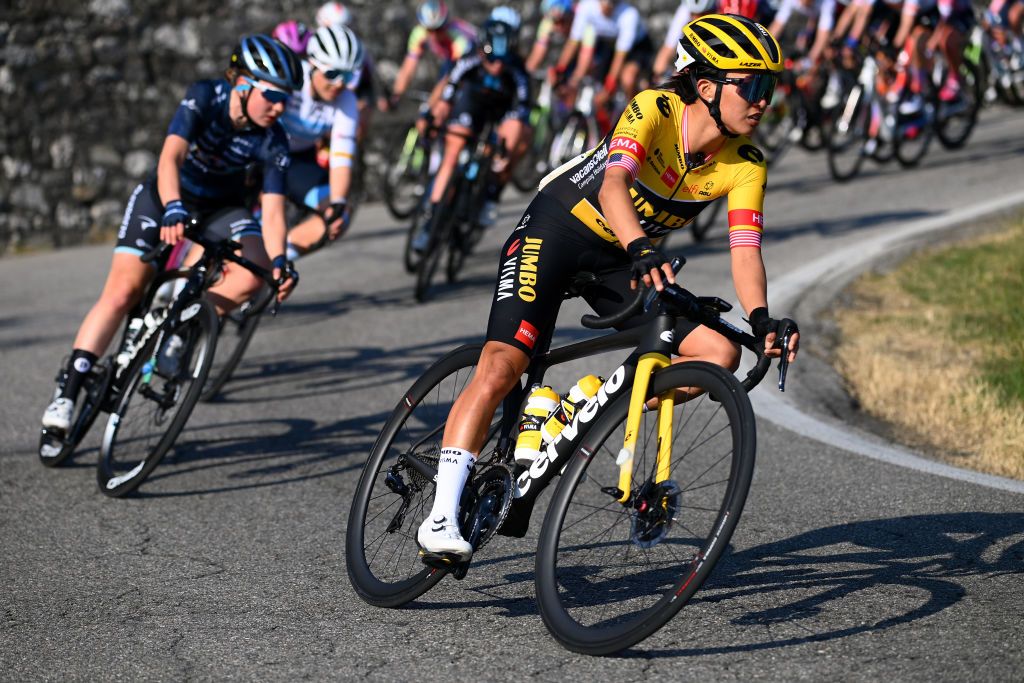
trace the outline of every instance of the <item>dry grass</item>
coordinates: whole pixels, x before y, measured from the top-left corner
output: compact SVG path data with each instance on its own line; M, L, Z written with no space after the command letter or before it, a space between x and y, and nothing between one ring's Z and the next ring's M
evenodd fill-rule
M992 366L1013 367L1021 362L1021 338L1013 325L996 324L996 330L982 329L975 335L964 322L964 312L956 307L965 298L951 291L950 282L961 282L968 292L974 290L972 301L987 297L988 278L965 272L943 272L935 278L937 264L946 269L951 258L971 251L972 267L985 274L1016 265L1015 272L1007 272L1012 288L1017 286L1024 259L1007 255L1024 242L1024 225L1017 225L1008 232L914 257L892 273L865 275L852 286L853 306L836 314L842 336L837 351L837 367L865 411L890 424L903 443L938 455L949 463L989 473L1024 479L1024 400L1000 387L1001 377L992 378ZM1005 300L995 313L1004 316ZM990 300L999 302L1003 297L994 292ZM1024 307L1024 300L1017 298L1015 308ZM970 312L984 318L984 310Z

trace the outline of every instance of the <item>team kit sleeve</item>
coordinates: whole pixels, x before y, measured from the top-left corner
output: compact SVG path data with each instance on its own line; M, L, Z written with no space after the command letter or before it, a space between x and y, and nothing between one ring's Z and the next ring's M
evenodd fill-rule
M263 164L264 168L262 189L265 194L286 194L286 182L287 172L291 162L287 134L279 123L273 126L268 132L269 137Z
M763 207L767 175L767 169L762 157L761 161L746 160L745 169L728 193L728 206L729 240L730 248L743 247L761 248L764 225ZM745 147L760 152L750 145L741 147L741 156Z
M660 115L656 103L659 92L655 90L645 90L635 96L621 116L609 140L607 168L622 168L629 171L631 182L635 181L646 158L647 149L657 138L658 126L664 121L670 120Z
M422 55L424 50L424 46L428 37L427 31L423 26L417 25L410 34L409 39L407 44L406 57L418 60Z
M640 17L639 11L634 7L630 7L621 13L617 20L618 32L615 48L615 52L629 52L634 45L639 35Z
M211 108L215 95L215 89L211 84L204 82L196 82L189 86L172 119L168 129L168 135L176 135L190 141L195 140L204 125L204 116Z
M663 47L673 49L675 48L682 35L682 31L685 24L689 22L691 15L688 7L685 2L679 5L674 14L667 31L665 39L663 43Z
M345 167L351 167L356 153L356 131L359 117L357 98L353 92L345 89L335 102L330 141L330 168Z

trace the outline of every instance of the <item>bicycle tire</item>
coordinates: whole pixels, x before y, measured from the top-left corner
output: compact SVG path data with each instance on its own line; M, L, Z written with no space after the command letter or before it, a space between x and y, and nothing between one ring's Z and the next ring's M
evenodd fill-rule
M425 302L432 283L442 258L447 254L452 232L455 228L455 223L458 219L455 214L455 203L452 192L452 183L456 183L459 178L453 177L442 195L443 199L433 212L433 221L427 246L421 255L416 266L416 281L414 289L414 296L417 302Z
M629 402L629 391L608 405L572 458L553 495L540 533L535 573L540 614L551 634L567 649L590 655L610 655L632 646L658 631L684 606L705 581L728 544L743 509L753 472L756 448L755 418L748 398L738 380L722 368L703 362L688 362L671 366L654 374L651 396L677 387L698 387L709 393L676 407L670 479L654 491L646 508L622 505L603 487L618 484L617 456ZM641 479L649 485L657 449L656 410L643 416L634 467L634 485ZM622 568L602 566L604 559L614 563L616 544L622 549ZM634 501L645 500L634 486ZM676 530L680 539L666 540Z
M97 480L102 493L110 497L123 497L133 492L141 485L170 449L198 401L211 366L216 348L218 320L214 305L205 299L200 299L186 305L179 314L176 322L166 326L166 335L154 334L136 356L126 371L124 389L108 420L97 468ZM178 334L184 342L180 356L188 372L178 371L173 378L163 377L154 368L158 340ZM155 384L165 393L161 396L151 387ZM162 406L157 397L172 401Z
M590 125L587 118L581 112L573 112L568 118L559 134L552 140L551 165L555 168L565 163L591 148L589 144L591 138Z
M217 340L218 352L215 356L201 394L200 401L207 402L214 400L233 375L244 355L259 324L262 313L255 313L245 310L246 305L252 305L253 299L219 318Z
M392 163L383 175L382 182L382 192L387 208L397 220L404 220L410 217L419 205L426 185L426 178L429 172L429 147L423 144L414 125L409 127L404 136L396 139L395 143L387 157ZM416 140L410 140L410 136L416 136Z
M836 111L829 130L826 149L829 169L833 179L839 182L845 182L857 176L864 161L863 146L867 139L868 125L870 118L870 106L866 100L863 87L858 84L852 88Z
M452 404L466 386L479 359L482 347L478 344L458 348L437 361L416 380L392 411L370 452L354 493L346 530L346 569L354 591L367 603L380 607L400 607L425 593L442 579L448 571L427 567L421 562L415 537L420 522L431 510L434 484L413 469L400 467L399 456L414 449L422 459L436 461L444 424ZM409 500L386 484L390 473L395 474L399 483L408 487ZM501 420L500 405L494 421Z
M82 388L70 431L62 438L46 429L42 429L37 453L41 463L50 468L59 467L70 458L81 441L88 433L103 407L110 387L113 373L109 370L113 361L109 358L103 362L95 363Z
M963 82L961 93L964 109L950 116L943 115L950 105L939 102L935 127L935 133L941 145L947 149L959 149L967 142L976 124L981 105L982 99L978 94L981 77L980 67L976 64L965 59L962 64L960 72Z

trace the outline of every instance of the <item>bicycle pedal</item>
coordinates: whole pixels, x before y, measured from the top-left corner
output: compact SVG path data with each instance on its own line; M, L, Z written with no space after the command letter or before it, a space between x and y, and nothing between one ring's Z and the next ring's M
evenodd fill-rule
M435 569L450 570L454 573L460 565L464 565L468 568L470 562L453 553L437 552L432 552L420 549L419 554L421 561L426 565ZM464 570L461 577L466 575Z

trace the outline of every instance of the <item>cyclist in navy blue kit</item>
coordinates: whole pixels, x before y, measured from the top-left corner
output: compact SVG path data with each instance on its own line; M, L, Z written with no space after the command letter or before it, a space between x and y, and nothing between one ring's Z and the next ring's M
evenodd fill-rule
M189 87L170 124L154 176L136 187L128 202L104 289L77 331L64 383L42 417L43 427L65 432L70 426L78 391L90 368L105 351L125 316L138 301L156 269L139 258L160 241L174 245L183 239L186 224L193 215L201 220L207 236L239 240L244 257L273 270L275 278L292 271L285 258L285 181L290 160L286 133L278 121L293 90L302 86L303 73L298 58L288 47L267 35L244 36L232 54L225 79L196 81ZM207 293L221 314L244 302L263 282L244 268L228 265L222 280ZM254 198L261 191L262 228L250 211ZM288 296L294 280L290 278L282 285L279 297ZM262 174L261 186L252 180Z

